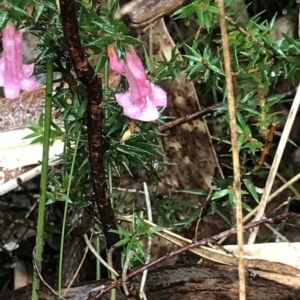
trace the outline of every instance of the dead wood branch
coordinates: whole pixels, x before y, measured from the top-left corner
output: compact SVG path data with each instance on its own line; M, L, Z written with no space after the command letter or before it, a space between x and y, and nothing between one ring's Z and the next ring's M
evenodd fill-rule
M165 267L150 271L146 286L146 290L148 299L164 300L176 300L180 299L191 300L210 300L225 299L229 300L238 299L238 274L235 268L212 264L201 264L192 266L190 265ZM247 300L261 300L270 299L274 300L295 299L300 299L299 293L299 289L283 285L271 280L264 279L258 276L255 280L248 276L246 281L247 287ZM100 280L99 282L85 283L79 286L71 288L67 299L72 300L82 300L93 299L93 293L89 293L93 288L104 286L108 283ZM31 300L31 285L2 295L0 295L0 300ZM57 300L57 296L53 295L46 287L40 289L39 300ZM124 299L124 295L118 289L117 296L118 300ZM106 300L110 299L110 295L106 294L100 298Z

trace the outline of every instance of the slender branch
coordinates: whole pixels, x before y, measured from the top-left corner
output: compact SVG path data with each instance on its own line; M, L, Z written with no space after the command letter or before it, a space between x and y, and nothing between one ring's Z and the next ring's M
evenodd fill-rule
M158 128L159 132L164 132L173 128L180 125L199 118L200 117L204 116L214 111L215 109L225 105L221 102L201 110L189 115L183 116L185 117L180 117L174 120L167 123L168 124L160 125Z
M275 213L285 206L286 206L291 202L295 200L299 201L299 198L296 196L292 196L294 197L287 197L289 198L285 201L281 203L276 207L275 207L269 215L271 216L276 214Z
M112 229L117 229L117 224L115 215L111 205L107 188L103 157L102 136L102 122L103 118L102 108L103 100L101 79L98 77L86 58L80 41L79 34L78 24L75 5L75 0L60 0L60 4L63 32L71 60L77 77L86 87L88 102L87 117L89 152L89 159L90 163L94 194L94 199L98 208L101 221L103 225L104 234L106 239L106 248L109 249L120 240L118 235L109 231ZM114 267L117 271L121 270L121 258L122 248L120 247L114 250L113 257Z
M117 277L120 275L107 263L106 262L97 252L91 243L87 235L88 234L84 234L83 236L86 244L87 244L88 249L92 252L97 259L99 261L113 274Z
M198 233L200 224L203 220L203 219L207 212L209 207L210 201L213 191L213 189L211 185L207 196L202 206L201 207L198 218L196 223L194 236L195 242L198 238Z
M128 296L129 294L129 292L126 284L127 272L129 268L130 262L133 256L133 252L134 251L130 250L127 255L122 272L122 286L124 290L125 295Z
M86 247L81 260L75 273L72 279L69 283L67 287L63 292L63 296L67 295L68 292L71 287L72 287L74 282L78 275L78 274L80 271L85 260L88 253L89 249L90 248Z

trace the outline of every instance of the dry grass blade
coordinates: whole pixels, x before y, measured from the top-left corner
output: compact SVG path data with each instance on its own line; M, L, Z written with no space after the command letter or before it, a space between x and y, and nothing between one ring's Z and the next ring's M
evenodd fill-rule
M239 262L239 299L241 300L246 299L246 294L245 271L243 249L244 242L243 239L243 215L242 208L241 185L241 178L240 169L239 154L238 141L236 129L236 114L235 103L234 90L231 72L231 63L227 30L226 25L224 2L223 0L218 0L218 4L220 17L220 24L222 40L224 60L226 79L227 90L228 98L228 107L230 119L230 126L232 149L232 154L234 177L234 185L236 201L236 212L237 234L239 254L238 258Z

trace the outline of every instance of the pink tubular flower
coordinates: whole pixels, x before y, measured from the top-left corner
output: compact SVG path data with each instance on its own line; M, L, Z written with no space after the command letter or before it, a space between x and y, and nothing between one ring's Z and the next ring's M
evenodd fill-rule
M14 26L8 25L3 31L3 55L0 61L0 86L4 88L4 93L6 98L12 99L16 98L19 94L21 89L25 91L30 91L36 88L37 82L29 78L32 74L34 69L34 64L26 65L22 63L23 57L23 43L22 36L20 31L16 31Z
M153 121L159 118L157 107L161 106L163 107L167 105L167 94L163 89L155 85L147 79L143 65L139 57L133 49L128 50L126 53L126 62L123 60L118 60L114 47L111 44L108 48L108 54L110 61L110 65L113 70L126 76L129 86L129 90L126 92L116 94L116 99L119 105L123 107L124 115L132 119L144 121Z

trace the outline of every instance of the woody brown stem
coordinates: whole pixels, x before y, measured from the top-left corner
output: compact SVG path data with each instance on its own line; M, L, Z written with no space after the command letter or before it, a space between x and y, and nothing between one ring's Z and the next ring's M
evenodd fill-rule
M98 208L101 221L103 225L104 234L106 239L106 245L109 250L112 247L119 241L119 236L109 231L112 229L117 229L117 223L113 209L112 209L108 193L103 159L104 153L102 145L102 106L103 100L101 79L98 77L86 58L80 41L79 34L77 17L75 5L75 0L60 0L61 17L62 19L63 33L71 61L73 65L77 78L85 85L88 99L87 112L88 141L89 147L89 159L93 184L94 196L94 200ZM121 257L122 249L121 247L114 250L113 256L114 268L121 271Z

